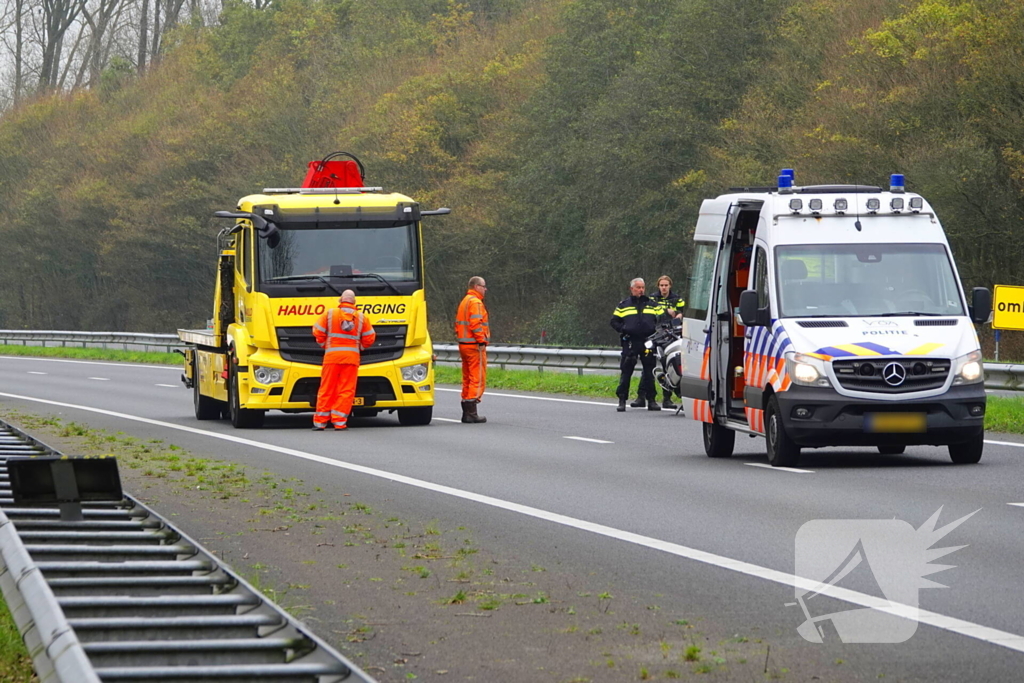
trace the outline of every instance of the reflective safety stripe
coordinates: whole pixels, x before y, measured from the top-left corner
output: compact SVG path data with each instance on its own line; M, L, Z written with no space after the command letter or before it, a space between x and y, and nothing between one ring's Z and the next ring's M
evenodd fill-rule
M347 418L348 414L344 412L331 410L331 414L332 416L336 416L340 417Z
M471 314L470 317L471 321L473 319L481 319L483 318L482 314Z
M322 412L316 412L315 415L317 417L327 417L331 414L330 413L326 411Z
M313 327L317 330L322 331L320 332L325 332L327 331L326 328L318 324L317 324Z
M341 333L332 333L328 336L331 338L338 339L345 339L356 340L359 338L357 334Z
M326 349L326 353L329 353L341 351L349 351L358 352L358 346L332 346Z
M471 337L465 338L467 337L462 337L458 338L458 343L477 343L476 339Z
M360 337L365 337L373 335L375 333L372 331L366 331L361 334Z

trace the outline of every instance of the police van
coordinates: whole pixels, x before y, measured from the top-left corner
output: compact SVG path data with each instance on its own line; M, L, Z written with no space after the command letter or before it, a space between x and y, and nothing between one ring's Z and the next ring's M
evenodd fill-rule
M704 446L709 457L731 457L737 433L765 436L771 466L797 466L802 449L832 446L870 446L885 454L899 454L912 445L946 446L953 463L978 463L983 452L986 399L980 345L973 323L987 322L991 311L991 292L976 287L967 301L945 234L931 206L920 195L905 192L903 175L893 174L888 192L879 187L856 185L795 186L793 171L785 169L774 187L743 190L703 201L695 230L690 289L683 320L680 393L691 417L703 423Z

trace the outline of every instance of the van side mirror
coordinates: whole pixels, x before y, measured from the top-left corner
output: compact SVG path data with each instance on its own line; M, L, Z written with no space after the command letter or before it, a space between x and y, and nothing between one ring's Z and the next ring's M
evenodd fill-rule
M970 317L973 323L982 324L987 322L991 314L992 308L992 295L989 289L982 287L975 287L972 291L972 303L970 307Z
M740 296L740 317L744 325L749 327L760 326L768 326L770 319L770 312L768 308L758 309L758 293L753 290L744 290Z

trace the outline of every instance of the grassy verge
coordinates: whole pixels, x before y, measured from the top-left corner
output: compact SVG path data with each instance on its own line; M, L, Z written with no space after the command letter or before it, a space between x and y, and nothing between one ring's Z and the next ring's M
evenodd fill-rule
M0 356L16 356L51 357L140 363L180 365L182 361L182 355L175 353L129 351L95 348L44 347L5 345L0 345Z
M614 400L618 378L613 375L579 375L567 372L541 372L530 370L506 370L488 368L487 383L489 389L539 392L598 398ZM176 365L181 362L181 356L175 353L139 352L128 352L112 350L46 347L0 346L0 355L59 357ZM986 418L986 429L995 432L1024 434L1024 397L1008 398L989 396ZM461 384L461 371L459 367L435 366L435 381L442 384ZM636 396L639 379L634 376L630 396Z
M2 599L0 599L0 681L12 683L29 683L39 680L35 676L31 660L13 619Z

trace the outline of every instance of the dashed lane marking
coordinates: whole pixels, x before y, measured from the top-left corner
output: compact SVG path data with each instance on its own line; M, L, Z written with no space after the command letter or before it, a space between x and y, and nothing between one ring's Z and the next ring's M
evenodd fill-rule
M571 403L598 406L617 406L617 403L606 403L594 401L587 401L571 399L565 399L549 397L520 395L497 393L488 391L485 395L488 397L505 397L558 402ZM436 387L436 391L457 393L461 393L461 389L452 389Z
M278 453L447 495L647 548L805 591L821 590L821 582L655 538L480 494L306 452L265 443L225 433L219 433L108 410L8 393L0 393L4 397L90 412L199 435ZM833 585L828 590L829 597L914 621L1015 651L1024 653L1024 636L1004 631Z
M89 377L88 379L92 380L101 381L110 381L110 378L100 377Z
M614 442L610 441L590 438L575 436L564 436L565 439L575 440L594 443L601 444L611 444Z
M440 421L456 423L461 423L461 420L457 419L446 418L438 417L432 417L432 420L436 420Z
M170 388L178 388L178 385L166 384L159 384L159 383L154 385L154 386Z
M786 467L775 467L769 464L763 463L749 463L744 463L745 465L768 469L774 471L779 471L797 473L815 473L814 471L802 469Z
M39 375L46 375L49 373L37 371L28 371L27 375L28 374Z

